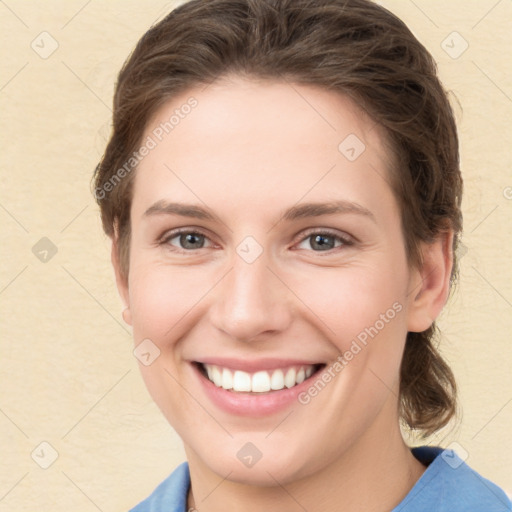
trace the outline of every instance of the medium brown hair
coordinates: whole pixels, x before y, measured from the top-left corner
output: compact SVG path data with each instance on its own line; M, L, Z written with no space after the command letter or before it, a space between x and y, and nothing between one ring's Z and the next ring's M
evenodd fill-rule
M193 0L180 6L144 34L119 74L114 97L113 132L95 175L95 189L105 232L117 241L122 270L127 276L130 239L130 212L135 165L125 166L139 146L149 119L166 102L193 87L214 82L232 73L249 78L313 85L348 96L377 123L384 128L395 164L391 174L392 185L400 208L406 249L410 265L421 264L420 243L433 241L441 232L455 231L453 250L454 258L462 223L460 207L462 190L456 127L447 96L437 77L435 61L401 20L385 9L367 0ZM400 385L401 420L407 425L428 435L447 424L456 411L456 388L453 374L436 349L436 329L434 325L422 333L408 332L401 366ZM457 265L455 260L451 283L455 281Z

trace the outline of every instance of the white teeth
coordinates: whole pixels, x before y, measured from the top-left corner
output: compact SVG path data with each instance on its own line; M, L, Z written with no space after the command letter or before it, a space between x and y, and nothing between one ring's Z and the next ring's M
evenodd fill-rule
M291 367L285 370L281 369L277 369L272 371L259 371L253 374L239 370L233 371L229 369L214 365L206 364L204 365L209 380L213 382L216 386L228 390L232 390L236 392L243 392L264 393L272 390L277 391L286 388L290 388L301 383L312 375L315 369L313 365L297 367Z
M217 387L220 387L222 382L222 375L218 367L214 366L212 371L212 375L213 381Z
M284 388L284 375L282 370L280 369L279 369L274 371L272 375L271 380L270 386L272 390L280 390Z
M247 392L251 391L251 378L250 374L242 371L235 371L233 379L233 389L236 391Z
M260 371L255 373L252 377L252 392L267 392L271 390L270 383L270 377L267 371Z
M222 381L221 385L223 388L228 390L233 388L233 377L232 372L225 368L224 368L222 372Z
M284 383L287 388L289 388L293 387L296 383L296 371L294 368L290 368L287 372L285 377L284 379Z

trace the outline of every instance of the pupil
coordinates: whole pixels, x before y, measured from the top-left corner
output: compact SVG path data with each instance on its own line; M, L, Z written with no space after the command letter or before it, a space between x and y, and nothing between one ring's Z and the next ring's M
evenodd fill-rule
M180 243L184 249L188 249L201 248L204 244L204 236L197 234L190 233L188 234L181 235L180 239Z
M326 250L330 249L334 247L334 242L333 237L329 236L320 235L316 235L315 237L314 235L312 247L317 249L320 250Z

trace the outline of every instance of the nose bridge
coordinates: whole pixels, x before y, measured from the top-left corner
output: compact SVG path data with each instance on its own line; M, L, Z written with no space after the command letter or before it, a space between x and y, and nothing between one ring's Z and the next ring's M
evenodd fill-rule
M215 326L236 339L243 341L248 341L264 333L276 332L284 329L288 323L290 318L289 306L286 295L279 281L270 269L268 259L263 255L251 262L246 261L243 257L236 254L230 271L224 278L212 309L212 320Z

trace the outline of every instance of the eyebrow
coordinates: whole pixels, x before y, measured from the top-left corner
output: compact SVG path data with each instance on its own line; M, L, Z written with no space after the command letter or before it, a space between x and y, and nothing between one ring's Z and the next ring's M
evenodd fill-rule
M282 220L291 221L304 218L315 217L326 215L343 214L356 214L364 216L376 222L374 214L368 209L357 203L343 200L324 203L303 203L287 209L281 217ZM176 215L206 220L216 220L216 216L211 213L207 208L197 205L181 203L168 202L164 200L159 200L151 206L144 212L144 216L163 215Z
M144 212L144 216L163 215L176 215L201 219L204 220L215 220L215 216L210 213L206 208L196 205L181 203L174 203L163 200L159 200L151 206Z
M310 217L315 217L324 215L343 214L348 214L348 213L361 215L367 217L376 223L375 215L368 209L357 203L344 200L335 201L326 203L303 203L292 207L283 214L282 218L287 221Z

